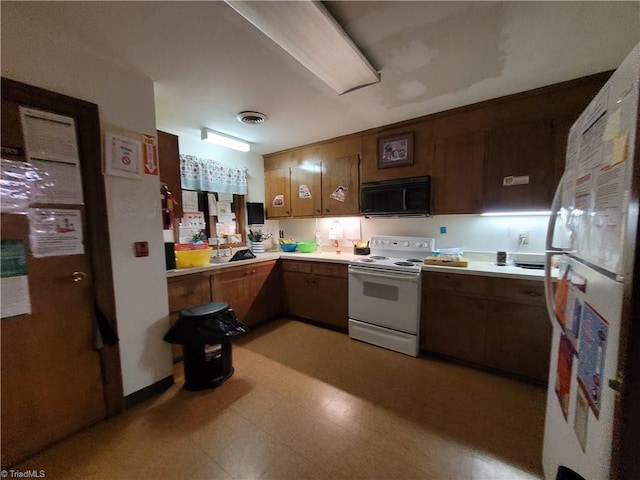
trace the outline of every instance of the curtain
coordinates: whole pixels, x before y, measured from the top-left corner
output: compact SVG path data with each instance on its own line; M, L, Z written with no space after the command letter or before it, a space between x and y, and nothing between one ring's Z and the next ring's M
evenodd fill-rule
M209 159L199 158L189 155L180 155L181 181L181 188L189 190L229 193L241 195L245 195L248 193L247 182L247 168L241 168L225 166L220 162Z

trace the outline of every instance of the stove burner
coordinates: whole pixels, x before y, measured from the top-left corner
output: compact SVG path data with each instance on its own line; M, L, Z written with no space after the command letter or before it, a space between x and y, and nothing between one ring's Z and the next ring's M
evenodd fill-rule
M407 262L418 263L422 263L423 261L424 260L416 259L411 259L411 258L406 260Z
M363 262L370 263L374 262L376 261L370 258L363 258L358 261Z
M394 262L394 265L401 266L414 266L414 263L412 263L408 261L401 261L397 262Z
M373 260L384 260L388 259L388 257L382 256L373 255L368 257L369 258Z

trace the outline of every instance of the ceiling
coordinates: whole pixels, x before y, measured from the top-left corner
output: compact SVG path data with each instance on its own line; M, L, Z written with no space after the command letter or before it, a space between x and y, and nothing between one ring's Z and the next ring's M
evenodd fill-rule
M200 136L200 128L206 127L251 141L253 150L263 154L310 143L615 68L640 38L640 11L639 2L447 2L353 1L325 2L326 6L381 75L381 82L340 96L222 1L111 2L2 2L2 8L10 7L64 41L79 46L122 67L143 74L154 81L157 127L182 135ZM261 125L243 125L235 117L242 110L255 110L268 115L269 121Z

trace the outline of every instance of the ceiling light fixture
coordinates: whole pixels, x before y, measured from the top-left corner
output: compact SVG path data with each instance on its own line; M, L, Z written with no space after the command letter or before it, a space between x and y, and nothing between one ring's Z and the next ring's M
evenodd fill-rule
M250 144L243 140L205 128L201 129L201 139L217 145L222 146L244 152L250 151Z
M380 76L321 2L311 1L273 2L225 0L230 6L317 76L326 83L340 95L380 81Z

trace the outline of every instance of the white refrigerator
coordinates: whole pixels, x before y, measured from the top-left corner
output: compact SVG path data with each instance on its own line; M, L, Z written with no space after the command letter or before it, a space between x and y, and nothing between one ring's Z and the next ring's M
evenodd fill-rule
M563 473L559 478L578 478L564 475L569 470L588 480L610 479L615 409L617 398L617 380L620 340L633 313L633 307L626 299L634 281L633 274L637 241L635 237L638 226L637 179L639 151L637 135L640 70L640 43L627 57L573 125L567 143L565 171L555 196L547 234L546 291L550 319L553 329L543 451L544 478L555 479L560 466Z

